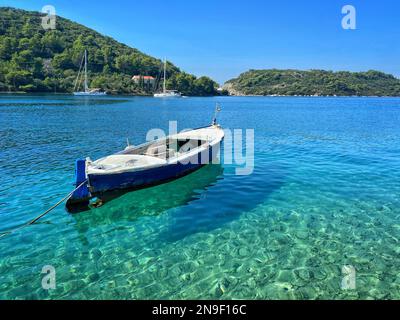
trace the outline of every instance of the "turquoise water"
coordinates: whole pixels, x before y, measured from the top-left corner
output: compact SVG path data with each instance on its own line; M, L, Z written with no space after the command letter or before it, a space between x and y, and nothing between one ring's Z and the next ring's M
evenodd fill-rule
M179 129L209 124L216 100L224 107L219 119L225 128L255 128L255 167L252 176L236 176L234 164L208 166L179 180L156 187L121 195L99 208L74 215L68 214L62 206L34 225L0 239L0 299L326 299L400 299L400 98L192 98L163 101L150 98L108 97L91 100L66 96L18 96L2 95L0 102L0 231L15 227L44 211L72 189L75 158L90 156L92 160L124 148L127 137L136 144L144 141L148 129L168 127L168 120L177 120ZM56 269L56 289L47 291L41 288L41 268L50 264ZM343 290L341 286L343 265L352 265L356 270L356 290Z

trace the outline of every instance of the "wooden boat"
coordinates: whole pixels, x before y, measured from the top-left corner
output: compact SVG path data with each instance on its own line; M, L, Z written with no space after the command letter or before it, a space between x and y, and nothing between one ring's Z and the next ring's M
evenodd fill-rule
M170 181L188 174L210 163L217 158L224 135L223 129L218 125L214 118L213 125L179 133L134 147L128 145L124 150L115 154L93 161L89 159L76 161L76 187L79 187L67 201L67 206L71 207L76 204L88 204L92 197L101 198L101 195L110 191L128 189L140 189Z

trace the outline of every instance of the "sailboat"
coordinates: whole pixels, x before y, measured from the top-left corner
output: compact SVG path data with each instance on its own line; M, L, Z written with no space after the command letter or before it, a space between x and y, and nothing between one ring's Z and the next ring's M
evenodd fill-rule
M108 93L101 91L99 90L101 89L89 89L88 85L87 72L87 50L85 50L84 53L80 66L78 73L78 75L75 81L73 94L76 96L100 96L105 95ZM84 77L83 81L84 91L78 91L81 83L82 65L84 65Z
M164 63L164 69L163 88L163 92L154 94L154 97L161 98L181 97L181 93L176 90L167 90L166 87L166 64L167 62L165 58Z

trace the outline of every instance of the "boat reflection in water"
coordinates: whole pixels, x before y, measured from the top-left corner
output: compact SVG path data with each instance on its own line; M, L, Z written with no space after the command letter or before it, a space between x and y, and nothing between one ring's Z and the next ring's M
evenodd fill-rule
M85 232L85 230L101 225L110 224L123 221L133 221L140 217L147 216L157 216L170 209L177 207L186 205L193 201L200 198L203 191L217 183L218 181L223 179L223 167L219 164L209 164L191 174L181 178L164 184L135 191L124 190L105 193L102 197L100 208L95 202L85 209L90 211L76 215L72 215L76 222L76 226L80 232Z

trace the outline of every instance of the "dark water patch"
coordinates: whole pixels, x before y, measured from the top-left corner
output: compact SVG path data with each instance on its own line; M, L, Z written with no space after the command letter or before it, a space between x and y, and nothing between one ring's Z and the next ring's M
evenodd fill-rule
M175 242L194 234L202 232L206 233L222 227L227 224L238 219L242 214L255 208L262 203L266 201L271 194L279 189L285 182L287 170L282 164L272 163L265 166L256 167L252 175L248 176L235 176L233 172L225 174L223 179L216 185L210 188L206 194L200 199L187 208L183 208L170 216L169 223L164 229L159 236L157 242L161 243L168 242Z
M103 225L112 225L123 221L131 223L143 217L148 217L160 215L173 208L185 206L197 200L205 190L220 182L223 178L223 169L221 165L208 165L189 175L171 182L157 186L136 191L128 192L114 192L107 195L111 198L105 199L104 205L99 208L94 208L88 211L72 215L77 223L74 226L80 234L83 234L91 228L95 228Z

